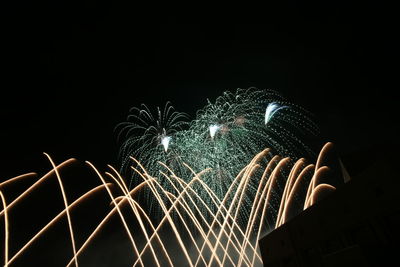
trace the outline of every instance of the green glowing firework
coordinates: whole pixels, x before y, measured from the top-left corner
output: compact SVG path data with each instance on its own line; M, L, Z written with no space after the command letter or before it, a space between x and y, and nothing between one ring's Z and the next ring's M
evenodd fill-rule
M205 107L197 112L196 119L190 122L188 129L182 129L188 124L182 120L188 118L183 114L172 110L172 106L167 103L163 113L157 108L157 116L153 116L146 106L141 109L135 108L131 110L137 113L128 117L129 122L121 124L122 128L121 132L125 133L126 138L121 148L122 170L131 164L129 157L133 157L139 160L148 171L149 175L156 178L163 187L169 190L178 185L171 182L165 175L172 175L167 169L164 174L160 172L160 162L164 163L178 176L188 181L193 177L191 171L182 164L187 163L195 172L210 169L200 177L215 193L219 198L223 197L238 173L250 162L254 155L266 148L271 148L273 153L296 160L300 157L312 155L312 150L307 144L306 140L317 135L319 129L302 108L286 101L283 97L273 90L259 90L255 88L238 89L234 92L227 91L213 102L209 101ZM245 202L251 202L254 197L255 187L245 197ZM206 196L201 186L193 187L199 195ZM244 212L240 215L245 222L248 213Z
M135 176L129 167L133 164L131 157L141 160L152 175L154 170L159 168L158 161L165 162L171 157L172 150L171 149L175 144L174 136L189 123L185 121L188 117L187 114L175 111L170 102L167 102L163 110L157 107L155 117L146 105L142 104L140 108L134 107L130 109L130 113L127 119L129 121L121 123L117 127L119 130L118 139L125 138L120 149L119 156L122 161L121 170L125 173L131 173L130 176Z

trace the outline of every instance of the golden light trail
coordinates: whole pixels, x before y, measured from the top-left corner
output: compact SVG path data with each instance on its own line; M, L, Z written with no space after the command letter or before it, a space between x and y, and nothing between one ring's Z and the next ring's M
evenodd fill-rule
M202 228L200 223L196 217L190 209L190 208L186 201L183 197L180 199L176 198L173 194L169 193L168 192L168 196L171 201L171 202L175 208L175 206L171 198L171 197L175 199L178 203L182 202L181 205L185 210L192 220L193 223L195 224L196 228L200 233L202 237L205 237L205 234ZM200 252L199 248L196 242L194 237L182 216L181 215L178 208L173 209L177 212L189 235L197 251L201 257L201 260L202 258L204 264L206 264L205 260L203 256ZM189 190L193 191L191 187L191 185L199 179L199 177L195 176L192 180L190 184L186 184L184 188L181 183L182 182L177 179L185 191L186 187ZM199 213L200 218L207 224L206 220L199 210L197 205L193 202L191 197L190 194L186 193L184 194L190 198L196 209ZM165 176L170 182L171 184L177 192L181 192L179 190L173 183L167 175L161 172L161 174ZM211 242L210 244L209 240L205 239L206 242L209 247L212 247Z
M190 188L191 191L204 206L214 220L221 228L221 229L227 238L228 236L227 230L223 227L221 223L218 219L212 212L205 202L201 198L197 193L197 192ZM217 196L213 195L211 189L207 187L207 185L200 179L196 179L203 187L209 195L213 203L218 207L222 204L217 203L218 199ZM205 218L204 220L211 234L216 238L217 237L213 229ZM232 244L235 250L240 254L240 250L230 237L228 240L228 244ZM235 232L233 230L231 226L230 229L237 244L239 244L239 241L237 237ZM193 201L195 207L201 217L204 218L198 208L197 204ZM236 227L241 230L239 226L237 226L236 221L231 217L233 216L228 215L230 219L232 219ZM187 184L183 180L178 177L175 177L183 184ZM217 239L216 244L222 245L221 241ZM195 172L186 164L184 164L193 173ZM205 241L207 242L209 236L205 236ZM225 252L228 250L222 246L223 251ZM224 220L228 219L222 214ZM245 241L250 242L245 237L244 235ZM189 199L192 199L189 194ZM226 256L230 258L229 254ZM198 261L194 264L197 265ZM231 259L229 260L233 263ZM226 207L221 206L224 208ZM243 232L242 233L243 236Z
M55 168L54 168L45 175L42 177L31 186L8 205L8 209L10 209L14 207L14 205L15 205L25 197L27 196L42 183L54 174L56 169L60 169L76 161L76 160L72 158L70 159L65 161L60 164ZM0 211L0 216L2 216L4 211ZM9 179L12 180L19 177L14 177L16 178ZM3 182L6 183L10 180Z
M110 177L119 185L121 189L125 194L132 209L138 221L143 233L145 236L147 243L149 243L150 249L153 257L158 267L160 264L155 252L153 246L149 240L148 235L142 220L140 215L137 210L135 206L132 202L128 195L124 192L124 188L120 182L111 174L107 172L105 173ZM114 200L115 202L115 197Z
M236 221L239 213L239 209L243 200L244 194L245 196L246 187L247 187L249 183L248 182L254 171L260 167L258 164L254 164L250 170L250 172L244 177L246 177L244 181L244 188L241 190L239 191L241 192L236 207L235 215L234 216L233 221ZM225 253L223 257L222 265L224 265L225 260L227 253ZM226 245L225 251L226 250L230 249L229 248L230 243L228 242ZM234 231L232 230L228 238L230 241L232 237L232 234ZM236 200L235 197L231 204L232 208L233 207ZM212 262L211 260L210 265Z
M137 209L141 209L140 210L147 221L156 237L158 242L162 248L162 250L164 253L171 267L173 264L168 252L167 251L156 230L153 224L150 219L145 212L137 202L132 198L128 188L124 180L121 176L115 169L115 168L110 165L107 166L116 174L120 181L118 184L120 185L121 189L124 193L126 198L129 202L134 213L137 217L137 218L141 220L141 217ZM151 241L148 236L147 231L142 227L144 233L146 237L147 243L145 243L151 245ZM105 173L110 176L115 179L114 176L110 173ZM144 186L146 182L142 182ZM141 250L145 251L145 247Z
M291 170L287 181L285 184L283 195L282 195L276 222L275 228L279 227L281 221L281 217L285 206L285 202L287 201L288 197L291 187L295 181L297 176L297 173L301 170L301 166L304 165L304 159L299 159L294 165Z
M37 174L32 172L33 173L28 173L17 176L13 178L12 178L0 183L0 187L5 186L7 185L15 182L21 180L28 178L34 177L38 175Z
M79 256L99 232L101 229L108 221L117 211L117 206L115 206L103 219L96 227L78 250L76 255ZM131 190L130 194L134 194L135 193L143 187L147 183L143 182L142 183L138 185L133 189ZM116 205L121 206L128 201L125 197L119 202ZM67 267L71 265L73 261L73 259L71 259L69 263L68 262ZM116 203L116 201L114 202L112 203Z
M63 198L64 203L67 216L71 240L73 251L75 266L78 267L78 262L76 256L76 251L75 242L74 233L73 229L70 215L68 207L68 203L63 184L57 168L52 159L47 153L45 153L43 154L47 157L51 164L55 172L59 185Z
M319 168L320 169L315 168L315 171L308 188L307 194L304 206L304 210L305 209L311 206L311 196L317 186L320 181L319 181L323 175L327 175L326 174L329 170L330 169L326 166L323 166Z
M221 224L217 218L212 213L205 203L197 193L196 191L195 191L190 187L187 188L197 197L197 200L201 202L206 208L212 217L213 218L215 219L217 223L221 226ZM208 194L212 193L211 189L207 188L207 185L203 182L199 178L202 172L201 172L198 174L194 173L194 171L188 166L184 163L185 166L189 168L194 175L194 177L192 181L195 180L201 183L201 184L206 190ZM161 165L165 166L172 173L174 178L178 180L183 189L187 187L187 183L178 177L176 177L172 171L167 167L163 164ZM203 219L207 225L213 236L216 237L214 232L212 228L209 224L205 219ZM194 202L193 201L194 206L199 213L202 218L204 218L201 213L198 209L198 205ZM218 206L214 198L215 197L217 200L217 196L210 196L215 205ZM204 245L207 244L210 248L210 244L208 241L209 238L204 239L206 243L203 243ZM235 249L239 252L239 250L235 244L233 244ZM221 228L224 232L227 236L227 231L223 228ZM198 229L201 233L202 234L203 233L202 228ZM190 195L190 194L186 195L191 199L192 199ZM199 258L195 264L196 266L198 263ZM237 240L236 234L234 234L234 236ZM202 254L200 252L199 256L200 258ZM185 201L186 205L188 205L184 199L182 200ZM221 241L218 243L222 245ZM229 240L230 243L233 240ZM179 191L179 190L175 188L175 189ZM228 257L230 258L229 254Z
M8 251L9 237L8 214L6 201L4 196L2 192L0 190L0 195L4 212L4 233L5 237L4 244L4 266L8 267Z
M68 210L69 210L73 208L89 197L93 194L101 189L103 189L104 185L100 185L96 187L87 192L81 196L67 207L67 209L65 209L61 212L55 217L45 226L36 234L16 253L14 255L10 260L9 262L10 264L20 256L29 246L41 236L53 225L66 214L68 208ZM108 185L112 185L109 182Z
M46 234L48 229L56 224L66 215L73 252L73 256L66 266L78 265L78 258L114 215L118 214L133 249L135 257L133 265L147 266L150 262L156 266L173 266L177 264L171 256L166 242L175 242L187 266L252 266L263 263L258 248L258 240L262 231L270 231L280 226L302 210L298 205L299 199L304 210L319 201L327 194L332 192L337 188L326 183L329 172L327 158L334 145L327 143L320 151L316 164L306 164L303 158L289 165L290 159L271 155L268 149L257 154L246 167L242 169L229 186L226 194L219 198L211 188L202 180L202 176L211 169L195 172L188 164L182 163L189 171L191 176L184 179L176 175L173 170L161 161L159 166L168 171L160 171L160 175L168 184L170 191L165 189L157 178L150 176L140 162L134 159L139 169L131 167L143 181L130 191L124 179L115 168L109 165L110 172L106 171L104 177L92 163L85 162L94 172L101 184L88 191L69 204L59 170L71 164L76 159L70 159L56 166L49 155L45 154L51 164L53 169L36 181L7 205L4 195L5 186L22 180L34 178L36 173L27 173L2 182L0 194L3 206L0 216L4 216L5 227L4 252L4 266L8 266L23 255L35 241ZM58 181L64 204L64 208L24 244L13 256L9 257L9 223L8 211L35 191L41 184L54 175ZM113 205L78 249L75 246L74 230L70 214L71 210L77 207L84 201L100 192L106 192ZM144 188L149 189L151 194L156 200L162 212L162 217L155 223L146 211L135 198L137 193ZM132 213L138 225L139 234L145 242L139 246L139 237L134 236L126 212ZM239 215L242 208L248 208L249 212L246 218L246 223L239 223ZM167 228L172 230L174 240L167 239L160 232ZM244 199L250 188L250 182L255 193L250 202ZM117 191L110 191L115 184ZM122 209L127 203L129 210ZM144 257L146 251L150 253Z
M231 216L230 212L228 210L225 206L225 202L227 201L227 198L232 190L233 190L233 187L236 183L243 175L244 174L251 163L248 166L244 167L233 181L228 190L227 193L222 201L218 201L221 203L218 206L217 212L215 216L217 219L219 215L223 216L222 209L226 212L228 217L232 219L234 224L237 225L236 223ZM217 220L215 219L212 223L208 234L207 235L207 239L210 234L211 233L211 229L213 229L215 224ZM225 229L226 224L225 223L228 219L224 217L224 224L221 226L220 224L221 229ZM212 193L212 191L205 183L203 188L208 188ZM199 256L196 261L196 266L199 259ZM202 254L204 247L204 243L201 252ZM239 231L241 231L241 227L238 227ZM216 194L212 194L214 195L216 199L218 199L215 195ZM230 229L232 231L233 231L231 227Z
M261 189L265 188L266 189L268 188L271 181L271 179L266 179L267 174L273 171L272 166L277 163L280 157L278 156L274 156L268 163L267 167L265 168L260 180L258 188L256 192L256 197L254 200L252 205L248 223L246 227L246 231L245 234L248 239L249 237L253 226L254 226L256 218L257 212L262 202L260 201L263 199L264 193L264 189L261 193ZM240 266L242 259L243 256L248 256L244 253L243 252L240 256L238 264ZM244 248L241 250L245 251L247 246L248 245L243 242L241 247ZM256 249L252 248L255 254L256 253L257 253ZM265 180L266 184L263 188L264 182ZM260 260L261 262L261 258L259 258Z
M149 184L154 196L155 196L160 204L162 209L170 224L170 225L173 230L178 241L178 243L182 249L187 260L191 267L193 264L187 249L176 226L171 217L169 212L167 210L165 203L163 202L161 197L159 193L153 184L153 182L157 184L165 195L167 196L166 190L165 190L160 186L156 180L152 180ZM176 201L172 204L171 208L174 208L177 202L182 196L186 191L183 191L179 196ZM140 176L146 180L150 177L147 173L143 173L145 174Z
M142 212L143 216L144 216L151 227L151 228L157 239L157 240L162 248L162 250L164 253L167 259L170 266L173 266L172 259L171 259L169 254L165 247L165 246L158 234L154 226L149 217L145 212L138 202L132 200L136 207L137 208ZM149 240L148 243L152 241L148 239ZM144 251L145 249L146 248L141 249Z
M315 167L315 165L311 164L310 164L303 169L298 176L293 186L293 187L288 194L288 196L287 200L284 205L283 213L282 215L280 224L282 224L285 222L288 215L288 211L291 206L293 201L295 201L295 199L294 197L296 192L300 189L300 185L303 180L305 179L305 175L309 172L311 172Z
M268 181L267 185L263 190L262 195L263 197L265 193L266 194L262 212L261 211L260 224L264 221L264 219L265 215L268 207L269 207L269 200L271 189L278 176L278 173L282 167L288 163L289 159L290 158L282 158L277 165L273 170ZM261 227L259 227L257 233L256 240L258 240L261 233ZM256 258L255 257L255 253L253 253L252 264L253 267ZM258 241L255 245L256 250L258 247ZM256 213L261 206L261 205L257 208Z
M133 238L130 230L120 209L118 204L115 201L115 199L112 194L110 190L106 185L106 183L104 179L97 169L93 164L88 161L85 162L95 171L95 172L103 184L104 184L108 194L113 202L114 202L114 204L120 217L124 227L129 237L132 244L134 250L137 255L139 255L138 249L137 248L136 243ZM140 259L140 263L142 264L143 267L143 263Z
M336 190L336 188L335 187L328 184L319 184L313 191L310 198L310 206L314 204L315 204L318 199L320 193L321 194L323 192L332 192Z
M251 167L250 168L246 168L244 172L244 177L248 177L247 174L252 172L253 171L255 167L254 163L256 162L263 156L269 152L269 149L265 149L265 150L256 155L249 165L247 165ZM241 179L241 180L236 191L234 195L233 200L229 208L227 214L231 214L234 207L234 203L235 203L239 193L245 191L240 188L244 187L244 183L248 180L246 179ZM213 261L217 256L216 252L217 248L217 246L215 246L212 252L211 259L208 265L210 267ZM221 240L222 235L222 231L220 231L217 240ZM226 219L223 224L222 228L224 228L228 222ZM226 195L227 196L228 196L231 189L230 187ZM226 197L225 196L223 203L225 203L226 199ZM234 181L231 186L233 185L235 181ZM236 219L236 215L235 218L233 219Z
M183 189L186 187L197 197L197 200L201 202L212 217L214 217L211 211L207 205L195 191L184 181L175 175L172 170L162 163L159 163L166 168L172 173L172 177L175 178ZM193 199L189 193L187 195L194 206L200 217L208 227L210 229L213 236L216 237L215 232L211 229L210 225L202 214L198 206ZM198 230L202 236L209 247L213 247L206 237L202 228L194 215L190 215L192 219L196 222L196 226ZM194 182L196 181L202 183L200 177L204 172L208 171L207 169L197 174L186 164L184 162L184 166L188 168L194 176L192 180ZM178 188L174 184L165 173L164 175L170 182L174 189L178 192L180 192ZM223 255L228 255L228 256L232 264L234 263L228 254L225 248L222 250L226 253ZM198 249L198 245L194 242L195 247L199 252L200 258L202 255ZM183 201L185 205L189 206L183 197ZM225 234L227 235L226 231L222 228ZM222 243L217 240L217 244L219 242L222 246ZM222 224L218 221L217 221L220 226ZM211 200L215 203L214 199ZM236 244L235 247L237 249Z

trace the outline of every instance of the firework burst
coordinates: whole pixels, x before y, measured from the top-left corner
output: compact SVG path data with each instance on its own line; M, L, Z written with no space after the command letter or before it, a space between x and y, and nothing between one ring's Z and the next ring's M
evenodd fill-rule
M129 122L121 124L122 130L126 137L121 149L122 167L123 171L131 163L130 156L138 159L148 171L149 176L156 178L164 189L172 189L179 185L166 178L173 171L174 175L181 177L190 177L192 173L207 169L208 171L202 175L202 179L220 200L226 193L236 176L251 160L253 156L267 147L271 149L271 153L290 158L294 161L301 157L313 156L313 151L305 140L311 136L316 137L318 133L318 128L312 120L309 113L300 107L289 102L275 91L250 88L248 89L238 89L234 92L226 91L213 102L208 100L206 106L197 112L195 119L189 123L181 120L188 118L183 113L172 111L172 107L168 102L162 113L158 108L155 117L144 104L142 109L135 108L131 110L136 113L129 116ZM244 196L244 202L252 203L258 181L249 184L249 193ZM205 198L210 207L212 199L206 197L203 188L194 186L194 190ZM249 216L245 211L240 213L241 221L245 222ZM164 164L165 172L160 171L160 162ZM264 159L265 163L271 160L271 156ZM193 170L186 167L184 163L188 164ZM189 125L188 129L183 129L185 125Z
M119 157L121 160L121 169L124 173L129 172L133 175L133 172L130 172L130 168L132 162L131 157L133 157L141 160L151 174L158 161L165 162L171 157L171 149L175 144L174 136L189 123L185 121L189 117L184 113L175 111L170 102L167 102L162 110L157 106L155 115L151 112L150 108L143 104L139 107L134 107L130 109L130 113L127 118L127 122L120 123L117 127L118 132L118 140L124 139L120 148Z
M77 198L67 197L64 174L66 169L73 169L79 162L73 158L56 165L50 156L46 155L53 168L44 175L37 177L35 173L25 174L0 182L0 226L4 220L4 240L0 239L4 245L1 249L3 253L4 266L15 265L23 257L32 265L31 259L36 257L36 253L26 253L42 237L49 234L49 230L59 224L64 220L69 231L69 239L62 238L63 232L57 230L57 237L66 242L62 249L71 259L65 263L66 257L50 257L62 266L83 266L85 261L85 250L102 240L99 237L113 218L119 219L127 241L122 243L130 246L130 254L126 256L132 260L131 266L223 266L262 266L262 260L257 242L263 232L270 231L283 224L303 210L313 205L328 194L334 191L335 187L326 182L332 166L325 165L332 160L332 144L328 143L321 149L316 164L306 164L304 159L297 160L293 167L288 166L289 159L276 156L263 165L263 158L270 154L270 150L266 149L257 154L232 181L225 195L219 198L202 178L207 170L185 177L177 177L171 173L167 178L176 182L177 186L170 190L164 189L157 179L149 176L147 170L139 163L138 175L142 178L142 182L130 189L120 174L111 165L108 172L103 173L87 160L86 164L101 183ZM30 195L37 194L37 190L51 179L57 180L64 207L24 243L20 244L18 238L9 247L10 237L14 238L18 228L8 226L17 219L9 220L8 214L19 208L18 203L31 201ZM105 204L106 209L101 217L90 217L96 222L84 238L75 239L78 219L74 210L83 209L82 205L91 198L99 197L101 193L109 196L109 202L95 202L97 206ZM155 220L138 201L137 193L147 188L151 191L162 213L160 221ZM23 180L32 180L20 195L14 196L9 194L10 186ZM243 200L250 188L251 181L257 181L257 189L252 202L248 203ZM100 252L110 255L111 265L116 266L115 250L122 247L111 244L108 249ZM32 204L35 209L46 209L54 199ZM244 225L240 222L240 215L243 208L249 210L248 219ZM22 223L30 224L33 218L27 218ZM48 250L42 250L38 252L48 256ZM103 258L96 253L96 260L100 258L104 265ZM198 193L197 186L202 188L203 194ZM38 266L45 265L40 257ZM283 169L287 169L288 176L283 175ZM257 174L256 169L263 170ZM210 199L212 204L207 204ZM94 211L89 209L89 214Z

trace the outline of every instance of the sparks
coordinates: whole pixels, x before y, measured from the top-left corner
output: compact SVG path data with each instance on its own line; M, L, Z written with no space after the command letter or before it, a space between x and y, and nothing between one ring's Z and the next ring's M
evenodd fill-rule
M214 124L210 126L209 129L211 138L215 138L214 137L216 133L221 127L222 126Z
M304 138L305 133L310 137L318 135L318 127L308 116L305 110L287 101L277 92L267 89L248 88L225 92L213 101L208 100L206 105L196 112L196 117L189 122L183 120L188 118L182 113L175 111L169 103L162 109L153 110L144 105L139 108L133 108L127 122L121 124L120 138L125 139L122 144L120 152L122 173L130 178L129 188L135 186L140 180L137 173L130 170L131 157L140 161L150 176L156 178L162 187L172 189L172 183L159 171L159 162L165 163L179 177L186 177L190 174L186 168L182 166L182 162L189 163L196 170L211 169L201 177L218 198L222 198L236 176L252 158L255 154L267 147L285 157L298 158L302 156L314 156L313 151ZM152 210L151 215L158 216L161 212L158 206L154 204L155 199L149 191L145 191L137 197L147 202ZM195 189L204 199L207 206L214 209L211 198L196 184ZM245 208L239 212L240 221L245 222L249 212ZM245 203L251 201L248 195L244 195ZM285 112L275 113L283 107ZM204 207L200 207L201 212L207 212Z
M87 248L97 240L100 233L114 217L119 217L136 260L130 266L171 266L182 265L194 267L201 266L262 266L263 262L258 245L258 241L263 233L272 231L337 189L328 182L330 167L325 166L333 151L333 143L327 143L321 150L315 164L306 164L306 159L301 158L291 165L288 157L273 156L269 161L270 149L265 149L259 153L237 174L221 198L202 180L209 170L195 172L188 164L184 166L191 171L188 177L179 177L164 164L159 165L161 171L174 187L165 189L155 178L148 176L141 163L133 159L142 170L136 169L142 181L130 190L122 177L115 168L109 165L110 170L104 173L114 182L107 182L104 175L91 163L86 160L86 165L102 183L88 191L71 203L67 203L67 193L64 189L59 169L67 167L73 168L72 162L77 161L70 159L56 166L49 155L45 154L51 163L53 169L33 183L28 189L7 204L2 191L6 189L5 185L32 175L29 174L12 178L1 183L0 200L2 207L0 211L0 220L5 222L3 239L5 257L4 266L9 266L23 256L40 239L64 217L68 218L71 211L96 194L102 193L108 195L113 206L96 224L95 229L87 234L81 245L75 249L73 221L67 220L74 249L69 261L57 264L65 266L77 266ZM15 208L17 202L29 201L29 195L35 194L40 184L51 178L58 178L60 190L66 208L53 218L14 254L9 258L9 225L14 221L9 221L8 213ZM155 204L160 206L161 216L160 220L154 220L146 209L137 201L136 195L144 189L149 190L156 200ZM240 211L244 209L249 211L245 224L241 224ZM121 193L117 195L111 194L111 186L118 187ZM139 226L141 231L131 231L133 225ZM170 230L172 235L164 235L166 228ZM182 257L170 257L178 252ZM246 193L253 196L249 199L245 198ZM34 208L43 208L42 203ZM165 167L170 174L164 172Z
M169 136L163 136L161 139L161 143L163 146L166 153L168 150L169 144L171 140L171 137Z
M286 108L288 107L286 106L281 106L277 103L275 102L271 102L273 103L269 103L266 109L265 116L265 125L269 124L268 123L272 118L275 113L281 109Z

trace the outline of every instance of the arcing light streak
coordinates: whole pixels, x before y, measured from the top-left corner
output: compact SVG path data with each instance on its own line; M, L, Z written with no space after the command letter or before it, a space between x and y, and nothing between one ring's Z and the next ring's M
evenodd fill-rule
M227 91L213 101L208 100L206 105L196 112L196 117L190 122L182 121L187 118L182 113L171 112L172 108L169 102L162 112L158 107L153 114L147 106L143 105L139 108L133 108L126 122L121 123L117 128L121 130L118 138L123 140L120 151L121 169L123 176L131 180L129 188L135 185L131 183L140 181L137 173L128 168L131 163L130 157L137 158L146 169L147 173L156 179L165 190L174 190L167 178L160 174L158 162L162 162L172 169L176 175L187 182L191 180L191 174L188 169L183 167L183 161L188 163L196 172L210 168L209 172L204 175L202 179L220 199L223 199L236 176L251 160L256 153L268 147L276 154L294 159L301 157L315 157L315 152L307 143L318 134L318 128L307 111L289 102L276 92L272 90L260 90L256 88L250 88L233 91ZM152 210L149 215L163 215L156 198L150 190L145 190L139 195ZM242 197L244 203L251 203L256 186L249 186L246 194ZM246 208L238 212L238 221L243 220L243 225L249 215ZM212 209L216 208L206 193L202 198ZM197 183L193 189L200 195L206 192ZM201 206L202 212L207 212Z
M265 125L267 125L270 120L271 120L275 113L281 109L286 108L288 107L286 106L282 106L275 102L271 102L273 103L269 103L266 109L265 114Z
M140 255L139 254L135 240L133 239L131 231L130 231L125 219L118 205L115 200L115 198L112 194L110 190L107 186L105 186L106 189L108 194L113 202L121 219L121 220L126 231L133 246L134 252L135 250L136 255ZM86 162L95 172L103 184L106 185L106 182L100 173L94 166L94 165L87 161ZM142 266L143 264L141 260Z
M7 206L6 201L2 192L0 190L0 197L2 201L2 204L4 212L4 246L5 250L4 257L4 266L7 267L9 262L8 261L8 248L9 240L8 217Z
M190 167L186 165L192 175L192 179L178 177L171 168L164 164L159 165L167 169L169 173L161 173L171 185L166 190L155 178L150 176L142 165L138 161L139 169L134 169L144 181L130 191L119 173L110 165L111 172L107 172L105 178L91 163L87 163L101 181L101 185L89 191L69 205L58 169L72 162L68 161L56 167L48 155L47 156L53 167L52 171L42 177L12 202L23 201L41 183L54 174L58 179L65 208L9 259L8 249L9 235L7 211L15 206L7 205L1 189L0 194L3 204L2 214L5 218L5 237L4 244L5 266L9 265L22 255L39 237L45 234L47 229L58 222L66 215L72 243L75 244L72 223L69 211L101 189L105 189L113 204L110 211L78 249L73 251L74 255L67 265L78 264L78 256L100 232L102 228L112 217L118 213L137 259L135 263L144 266L151 263L161 267L165 261L168 266L173 266L176 259L170 257L171 248L164 244L172 241L163 237L161 231L166 228L171 228L176 238L177 243L188 266L226 266L251 266L262 264L257 241L263 231L269 231L284 223L295 214L294 206L298 207L297 199L304 199L302 206L306 208L314 204L325 194L334 191L334 186L324 183L329 166L324 166L326 156L333 147L329 142L320 152L315 169L313 164L306 165L304 159L300 159L290 167L288 158L272 157L265 165L264 160L270 158L270 152L266 150L258 154L235 178L222 199L203 181L203 177L209 170L197 173ZM159 222L153 221L135 198L137 191L149 189L161 207L164 215ZM126 204L130 206L145 239L145 245L138 245L138 232L133 233L130 229L130 223L121 207ZM246 224L239 223L239 210L251 204ZM245 194L252 186L256 187L255 196L250 203L245 202ZM107 176L115 184L122 194L116 196L110 189L111 183L106 181ZM151 252L152 258L150 263L144 256L146 250ZM161 245L162 253L157 253L154 241ZM199 185L205 192L200 195L196 189ZM19 180L13 178L3 182L3 184ZM210 201L202 199L205 194ZM185 233L189 235L189 239L184 239ZM311 180L305 178L312 174ZM190 246L196 249L190 252ZM257 169L264 169L261 173ZM255 185L251 181L258 181Z
M170 102L167 102L162 110L157 106L154 116L149 107L143 104L139 108L135 107L131 108L130 113L127 118L127 121L119 124L116 128L119 132L117 138L122 141L121 147L119 152L119 156L121 160L121 171L131 174L130 166L131 162L130 157L133 156L140 159L152 175L153 168L157 167L157 161L161 161L165 162L169 157L171 146L170 141L176 137L177 133L183 130L188 123L186 120L188 116L184 113L175 111ZM137 177L133 173L132 179ZM130 182L129 187L133 186Z
M10 179L0 183L0 187L10 184L12 184L14 182L27 178L33 177L37 175L36 173L26 173L28 174L23 174Z
M60 169L66 166L75 161L75 160L76 159L72 158L65 161L60 164L55 168L54 168L45 175L38 180L26 190L15 199L8 205L8 209L10 209L25 197L32 193L38 186L46 180L50 178L55 173L55 169ZM24 175L12 178L2 183L3 184L9 183L12 180L16 181L16 178L20 177L20 178L28 176L28 174ZM4 212L4 210L0 212L0 216L2 216Z
M61 212L55 217L45 226L26 243L25 244L19 251L15 253L13 257L9 260L9 264L10 264L20 256L29 246L41 236L43 235L46 230L47 230L56 223L66 214L67 210L71 209L79 204L94 193L98 191L104 187L104 185L99 185L81 196L67 207L67 209L65 209ZM109 182L108 185L112 185Z
M50 162L56 174L56 175L59 185L63 199L67 216L69 229L70 233L72 246L73 250L74 259L75 263L75 266L78 267L78 263L76 257L76 251L74 233L73 228L69 211L68 207L68 203L63 184L57 168L50 156L48 154L44 153Z

